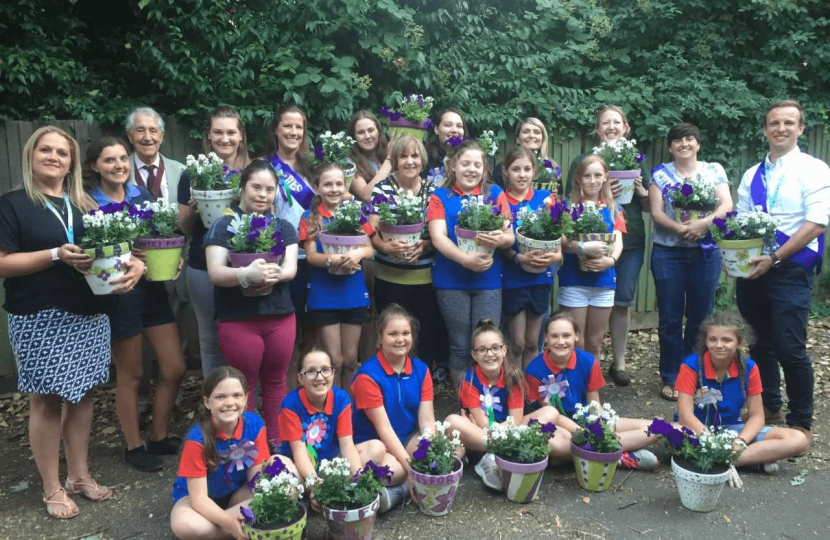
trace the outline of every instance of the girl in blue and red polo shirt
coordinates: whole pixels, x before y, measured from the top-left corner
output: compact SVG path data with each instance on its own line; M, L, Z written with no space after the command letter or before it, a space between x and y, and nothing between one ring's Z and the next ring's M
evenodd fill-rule
M489 177L484 153L473 139L462 143L448 164L446 184L431 195L427 216L429 230L432 241L438 252L433 269L433 284L449 335L450 367L453 383L457 385L461 375L466 366L470 347L469 337L476 322L484 318L490 318L498 324L501 313L502 259L485 253L467 253L457 246L455 228L463 205L473 197L497 200L503 191L498 187L489 185ZM509 220L505 219L501 230L476 233L476 244L490 248L507 248L513 244L514 237ZM500 208L504 216L509 215L506 202L502 201Z
M246 485L270 458L264 421L255 413L245 412L248 398L248 388L245 376L237 369L230 367L219 367L210 373L204 381L202 389L204 408L199 422L192 427L186 437L181 454L178 474L173 487L174 506L170 517L172 532L181 539L224 538L245 538L241 525L242 517L239 508L254 496ZM278 456L295 475L296 470L289 459Z
M551 315L545 324L546 338L545 351L530 363L525 375L528 399L543 405L552 404L562 414L556 424L565 429L558 429L555 437L567 442L569 447L571 436L579 427L570 419L578 404L586 405L593 401L600 403L599 391L605 384L598 360L586 351L575 348L581 331L571 312L559 311ZM643 448L657 441L656 437L646 435L646 430L650 422L642 419L619 418L616 427L617 434L624 452L620 463L627 468L654 469L659 464L655 455ZM565 456L557 455L560 460Z
M753 339L751 327L739 314L720 312L711 315L702 323L698 340L699 352L688 356L681 364L675 388L678 393L678 417L681 424L697 433L714 426L735 430L738 434L734 444L745 447L735 466L758 465L758 469L771 474L778 471L777 460L805 453L809 450L809 441L803 433L794 429L765 426L765 415L761 397L762 387L759 370L754 361L743 356L742 349L750 346Z
M375 253L369 238L374 232L368 224L364 224L364 231L368 235L363 246L341 254L326 254L318 238L325 224L329 222L346 194L345 177L342 169L337 164L325 163L315 171L315 184L318 194L311 203L311 209L303 214L299 228L299 237L304 246L311 272L307 307L309 319L320 326L321 347L328 353L335 369L333 386L347 388L356 369L361 327L365 320L370 302L361 265L362 259L371 259Z

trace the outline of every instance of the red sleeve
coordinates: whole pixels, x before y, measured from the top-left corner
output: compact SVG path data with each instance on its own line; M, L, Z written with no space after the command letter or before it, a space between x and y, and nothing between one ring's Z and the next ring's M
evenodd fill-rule
M428 206L426 221L430 221L440 219L446 219L445 210L442 201L437 196L433 194L430 198Z
M384 406L383 397L380 388L377 383L365 374L359 374L353 382L351 387L355 400L355 405L357 409L362 410L372 409Z
M591 392L596 391L605 386L605 381L600 368L599 361L595 360L593 364L587 385L587 392Z
M686 364L681 364L675 383L675 390L678 392L690 395L695 395L698 384L698 374ZM760 377L758 380L760 386Z
M203 445L197 441L191 440L186 440L181 453L178 476L186 478L201 478L207 476L207 468L204 457Z
M503 191L497 199L497 204L500 209L503 216L511 216L509 204L506 197L506 195Z
M614 226L614 231L620 231L624 234L627 234L627 229L623 211L619 211L616 216Z
M370 237L374 235L376 231L375 230L368 221L361 225L361 227L365 234L366 234Z
M507 402L508 410L523 409L524 405L524 399L522 393L521 388L515 385L512 390L508 395Z
M352 420L352 407L349 403L338 416L336 422L336 435L338 438L353 435Z
M278 421L280 435L283 441L302 441L303 431L300 419L296 412L290 409L283 408L280 413Z
M254 466L258 465L267 461L271 455L267 439L266 429L264 425L260 430L260 431L255 440L255 445L258 451L257 457L254 460Z
M525 376L527 387L527 397L528 401L533 401L537 402L542 403L542 399L539 391L539 387L543 385L538 379L531 375L527 374Z
M298 236L300 241L303 242L307 239L308 226L309 226L307 219L304 217L302 217L299 224L298 231Z
M749 383L747 389L747 396L751 396L758 395L762 393L762 384L759 369L756 364L752 369L749 374Z
M421 392L421 401L434 401L433 386L431 375L427 368L426 374L422 383Z
M462 408L472 410L481 407L481 395L477 388L472 383L465 379L461 384L457 391Z

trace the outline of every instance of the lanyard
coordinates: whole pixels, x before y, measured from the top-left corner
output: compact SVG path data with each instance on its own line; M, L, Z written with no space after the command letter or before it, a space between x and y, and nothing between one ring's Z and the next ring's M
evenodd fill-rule
M73 213L70 201L65 191L63 195L65 207L67 211L67 223L65 223L61 214L49 200L46 201L47 208L56 216L65 230L67 239L70 244L74 244L74 232Z
M776 203L778 199L781 186L784 182L783 183L783 179L779 179L778 183L774 192L771 197L769 195L767 198L767 212L771 214ZM768 194L769 192L769 179L768 172L765 160L762 166L763 168L761 174L762 181Z

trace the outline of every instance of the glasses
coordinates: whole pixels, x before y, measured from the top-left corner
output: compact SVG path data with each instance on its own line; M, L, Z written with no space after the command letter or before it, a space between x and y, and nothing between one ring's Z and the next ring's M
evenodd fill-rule
M305 378L309 380L315 380L321 375L326 378L332 375L334 371L334 369L330 367L325 367L319 370L308 370L301 373Z
M480 347L473 350L476 355L481 356L485 356L489 352L495 356L499 354L503 349L505 345L494 345L488 348L486 347Z

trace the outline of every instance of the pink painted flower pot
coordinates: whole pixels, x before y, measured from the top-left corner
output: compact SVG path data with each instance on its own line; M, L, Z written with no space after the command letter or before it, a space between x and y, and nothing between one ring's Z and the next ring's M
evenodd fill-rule
M421 512L429 516L443 516L450 512L460 479L463 475L463 464L456 458L456 466L454 471L445 475L432 475L419 472L413 469L409 472L414 484L419 508Z
M373 536L373 531L374 523L379 507L379 496L369 505L358 509L342 510L336 510L323 506L322 511L327 523L332 538L336 540L371 540Z
M323 249L324 253L329 254L344 254L364 246L367 238L366 234L354 235L335 235L323 232L318 236ZM329 267L329 273L336 275L351 275L357 271L351 271L333 270Z
M508 500L519 503L528 503L533 501L537 497L542 478L548 463L548 456L542 461L528 464L511 462L496 456L495 459L497 465L502 471L502 481Z
M228 258L232 267L237 268L247 267L253 262L258 259L264 259L266 263L274 263L278 264L282 260L269 253L248 253L228 252ZM262 291L255 291L248 287L246 288L240 287L243 295L252 297L255 296L268 296L273 290L273 285Z
M401 240L408 244L415 244L420 240L423 234L424 222L406 225L385 225L381 224L380 231L383 239L388 242L396 240ZM387 255L392 262L402 263L406 262L402 259L392 255Z

